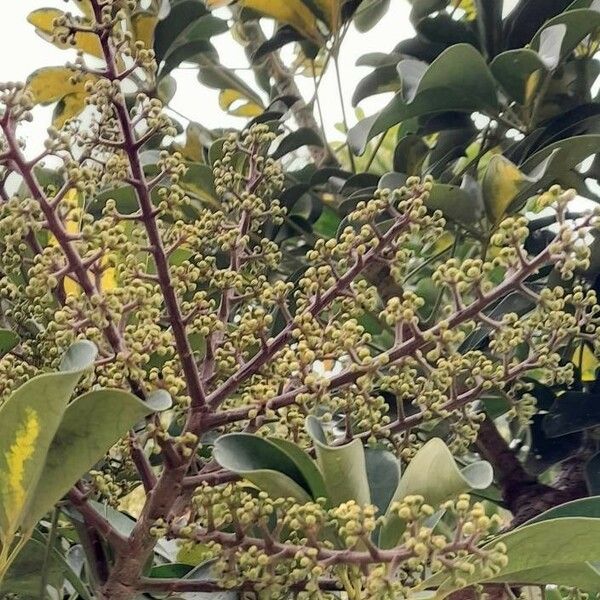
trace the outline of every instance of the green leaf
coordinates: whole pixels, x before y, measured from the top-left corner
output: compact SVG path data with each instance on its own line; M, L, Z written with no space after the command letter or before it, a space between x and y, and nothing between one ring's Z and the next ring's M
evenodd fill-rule
M293 442L269 436L268 440L280 449L291 459L302 474L309 487L313 499L326 498L327 494L323 477L318 468L308 454Z
M600 496L593 496L572 501L565 503L547 510L526 522L523 526L539 522L556 519L570 517L579 517L600 518Z
M389 8L390 4L390 0L366 0L360 4L358 9L354 17L354 23L359 32L364 32L368 31L371 29L381 20Z
M598 452L589 459L585 465L585 477L588 490L590 494L600 494L600 452Z
M476 567L475 572L465 577L467 585L485 581L507 582L512 584L543 583L550 583L558 585L575 585L576 577L582 577L581 585L587 587L591 586L594 591L600 590L600 581L596 576L595 569L588 568L584 563L600 560L600 546L597 541L600 534L600 519L581 517L564 517L537 522L523 526L504 535L500 535L483 547L484 550L493 548L500 541L507 547L508 565L492 578L483 577L480 567ZM457 589L449 577L439 586L438 597L443 598ZM435 577L426 582L427 587L439 583L439 578Z
M470 44L456 44L442 52L430 66L419 81L412 100L408 102L401 93L397 94L391 102L379 113L360 122L348 132L348 142L357 154L362 154L369 140L378 134L409 118L447 111L455 111L470 112L479 110L495 113L498 106L495 81L481 54Z
M526 48L519 48L504 52L496 56L490 65L491 72L510 98L523 105L527 105L533 96L530 92L532 83L536 73L540 75L546 73L546 68L537 52Z
M445 501L473 489L482 490L486 488L492 483L493 473L491 465L485 461L475 462L461 469L457 465L452 454L444 442L439 438L433 438L426 443L413 458L404 472L391 503L398 501L409 495L418 495L423 496L425 502L436 509ZM379 546L383 548L390 548L396 546L404 530L404 524L399 518L391 514L388 509L386 521L381 530L379 540Z
M394 454L387 450L368 447L364 449L365 454L366 468L371 500L374 505L378 507L380 515L385 513L397 488L400 478L400 463Z
M301 503L310 501L310 485L299 468L286 452L270 441L254 435L241 433L232 433L221 436L216 440L213 451L213 457L222 467L240 475L251 482L274 498L294 498Z
M19 344L20 338L17 334L10 330L4 329L0 329L0 356L3 356Z
M159 64L177 47L189 42L208 39L212 36L227 30L227 22L210 15L204 4L195 0L188 0L174 5L169 12L165 19L161 20L156 27L155 32L154 50L156 55L156 59Z
M3 544L9 546L30 510L36 487L42 474L47 454L71 396L83 372L91 368L97 353L96 347L89 342L81 341L72 345L63 358L60 372L43 374L31 379L14 392L0 409L0 538Z
M520 167L526 172L530 172L547 161L545 172L537 184L541 187L548 187L553 183L560 183L566 175L587 158L600 153L600 134L588 134L569 137L548 145L529 157Z
M148 403L143 402L130 393L114 389L103 389L85 393L69 404L48 451L42 474L36 487L34 497L23 523L25 528L33 526L60 498L66 494L75 481L101 459L110 447L120 439L136 423L157 409L167 409L170 405L170 399L159 394L154 398L159 403L154 403L151 396Z
M19 554L4 578L0 583L0 594L3 598L7 594L16 594L24 600L32 599L39 600L42 571L41 567L44 563L46 552L46 547L42 542L35 539L30 539ZM65 577L65 569L69 567L60 560L57 552L51 552L47 566L47 583L56 589L60 588Z
M357 85L352 96L352 105L356 107L365 98L375 95L387 92L395 92L399 90L400 86L400 82L396 66L398 58L391 64L385 64L376 68L362 79Z
M537 51L540 51L544 38L545 31L558 25L566 29L560 43L559 54L557 60L560 61L567 57L585 37L595 32L600 26L600 13L594 10L584 9L577 9L564 12L548 20L535 35L531 41L531 48ZM554 33L559 33L562 29L553 29ZM553 36L554 41L558 41L558 36Z
M317 459L317 463L324 478L329 500L331 506L335 506L353 499L360 505L370 504L371 500L366 468L366 462L364 449L360 440L356 438L346 444L338 446L331 446L327 444L326 436L318 419L312 415L306 418L305 426L314 443Z
M272 158L278 159L295 150L303 146L313 146L322 147L323 143L319 134L311 128L307 127L302 127L283 138L276 149L272 154Z
M553 405L543 419L543 429L548 437L553 438L595 427L600 424L600 395L583 392L574 392L568 391L558 397Z

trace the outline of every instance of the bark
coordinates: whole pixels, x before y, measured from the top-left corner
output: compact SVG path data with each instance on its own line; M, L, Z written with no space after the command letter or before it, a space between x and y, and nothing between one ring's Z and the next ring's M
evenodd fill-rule
M292 105L291 110L295 120L299 127L304 127L313 130L321 139L323 147L309 146L309 150L312 160L319 166L339 166L337 160L331 150L315 118L312 106L306 103L296 83L294 76L286 66L276 52L272 52L263 59L266 67L272 79L277 96L292 96L299 99ZM246 50L250 60L260 46L267 40L258 21L245 21L241 26L247 43Z

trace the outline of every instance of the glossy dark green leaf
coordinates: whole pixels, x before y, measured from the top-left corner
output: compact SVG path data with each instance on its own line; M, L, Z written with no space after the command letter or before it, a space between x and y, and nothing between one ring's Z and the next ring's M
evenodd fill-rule
M560 52L558 60L562 60L573 51L580 42L587 36L593 33L600 25L600 12L588 9L575 9L577 10L566 11L547 21L535 35L531 41L531 46L534 50L539 51L543 40L543 32L549 28L559 25L563 25L566 29L560 44ZM561 30L555 29L554 31L558 34ZM558 36L553 36L556 41Z
M302 127L283 138L272 155L273 159L278 159L289 153L294 151L303 146L311 146L322 147L323 143L320 135L314 129L307 127Z
M585 477L588 490L590 494L600 494L600 451L591 457L585 464Z
M400 93L379 113L360 122L349 131L348 140L354 151L359 155L363 152L368 141L376 135L405 120L416 116L427 115L445 111L496 111L498 103L496 91L496 83L481 54L469 44L457 44L444 51L429 67L419 81L413 101L407 102Z
M496 79L510 98L523 105L530 99L528 96L528 84L532 76L538 71L541 79L546 72L546 68L537 52L526 48L518 48L520 49L509 50L496 56L489 66Z
M284 452L293 462L302 474L310 490L313 499L326 498L327 494L323 477L316 464L304 450L289 440L285 440L269 436L268 440Z
M353 93L352 100L352 105L356 106L365 98L387 92L395 92L399 90L400 86L400 81L395 61L393 64L387 64L379 66L361 80L357 85Z
M595 427L600 425L600 395L584 392L568 391L558 397L543 420L543 428L548 437L553 438Z

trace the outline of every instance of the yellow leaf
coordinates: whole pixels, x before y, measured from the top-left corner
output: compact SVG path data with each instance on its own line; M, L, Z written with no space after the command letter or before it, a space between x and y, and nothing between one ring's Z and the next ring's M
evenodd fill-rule
M3 483L6 487L5 493L8 500L5 506L9 522L15 521L24 508L27 494L23 484L26 464L33 457L35 450L35 444L40 433L40 425L37 413L29 407L25 409L25 420L15 433L15 438L9 449L5 454L5 459L8 472L4 474Z
M75 94L70 94L60 99L53 114L53 126L60 129L67 121L79 115L86 107L85 99L87 95L84 93L73 93Z
M534 98L539 85L541 80L541 70L537 70L532 73L528 76L525 86L525 105L529 105Z
M36 32L45 40L62 49L69 49L74 47L68 43L59 41L53 37L54 28L53 25L54 20L64 15L61 10L50 8L44 8L33 11L28 15L27 20L36 27ZM75 34L75 48L101 59L103 54L101 45L98 36L92 33L84 32L79 32Z
M71 70L65 67L45 67L33 72L27 80L27 88L33 96L35 102L41 104L48 104L56 102L68 94L79 93L84 93L85 89L85 82L82 80L73 80L76 74Z
M68 207L68 211L64 221L65 230L70 234L77 234L80 230L82 213L79 207L80 203L79 193L76 189L72 189L67 192L64 201ZM112 267L106 267L102 273L100 284L103 291L109 291L117 287L116 278L116 270ZM63 279L63 288L67 296L78 296L82 294L82 288L75 280L68 276ZM51 246L57 247L59 243L55 236L51 235L49 241ZM101 260L101 265L105 267L108 262L108 258L104 255Z
M85 88L86 82L95 79L89 75L83 77L75 78L76 73L65 67L46 67L33 72L27 80L27 89L32 95L34 103L43 105L60 102L53 116L53 124L57 127L61 127L65 122L81 113L85 107L85 99L86 95Z
M93 18L94 14L93 8L90 0L73 0L74 4L84 13L84 15L91 19Z
M475 21L477 17L477 11L476 6L474 0L453 0L451 4L455 7L462 9L465 13L465 17L467 21Z
M262 114L264 108L258 104L246 98L240 91L232 89L224 89L219 94L219 104L221 108L230 114L235 116L254 117ZM239 101L243 102L238 107L232 108L233 104Z
M281 23L290 25L300 33L316 42L320 42L322 37L317 26L317 21L316 17L308 7L300 0L240 0L239 4L245 7L256 11ZM209 9L219 8L231 4L233 0L206 0L206 4Z
M128 494L120 499L119 502L118 509L125 512L137 520L140 516L146 501L146 493L143 485L139 485Z
M510 206L524 186L528 182L528 178L508 159L498 154L491 157L483 179L482 185L483 195L489 219L495 225L503 218Z
M325 17L327 24L331 32L339 30L341 18L341 7L342 3L341 0L315 0L315 3L322 12Z
M575 351L572 357L571 362L577 367L581 367L581 378L583 382L591 382L596 380L596 370L600 367L600 363L594 354L586 344L581 344Z
M154 35L157 23L158 23L158 17L150 12L139 12L131 16L131 27L133 35L136 41L140 41L144 43L145 48L152 49L154 44Z

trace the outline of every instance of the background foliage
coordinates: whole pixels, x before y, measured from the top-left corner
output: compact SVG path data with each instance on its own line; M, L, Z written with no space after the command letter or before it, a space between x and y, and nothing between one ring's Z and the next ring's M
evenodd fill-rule
M76 0L63 11L40 7L28 16L37 33L59 48L78 48L77 64L44 67L28 76L25 86L2 86L2 130L0 330L0 591L26 598L234 597L397 598L419 594L568 597L600 593L600 490L598 340L599 243L590 207L598 201L600 130L597 89L600 10L597 0L520 0L506 17L501 0L412 0L413 38L397 41L392 53L369 47L358 63L372 69L353 92L352 105L384 92L395 92L385 108L349 129L342 98L340 116L344 144L330 142L324 132L319 87L324 71L335 70L349 26L364 32L395 13L391 0L206 0L132 2ZM174 70L183 64L197 68L199 85L217 89L222 110L244 118L244 134L168 119L162 111L177 91ZM36 105L53 105L52 126L42 155L28 157L17 128ZM227 31L246 50L252 83L223 65L210 39ZM315 96L302 98L297 78L312 78ZM277 24L269 38L263 18ZM211 12L227 4L229 17Z

